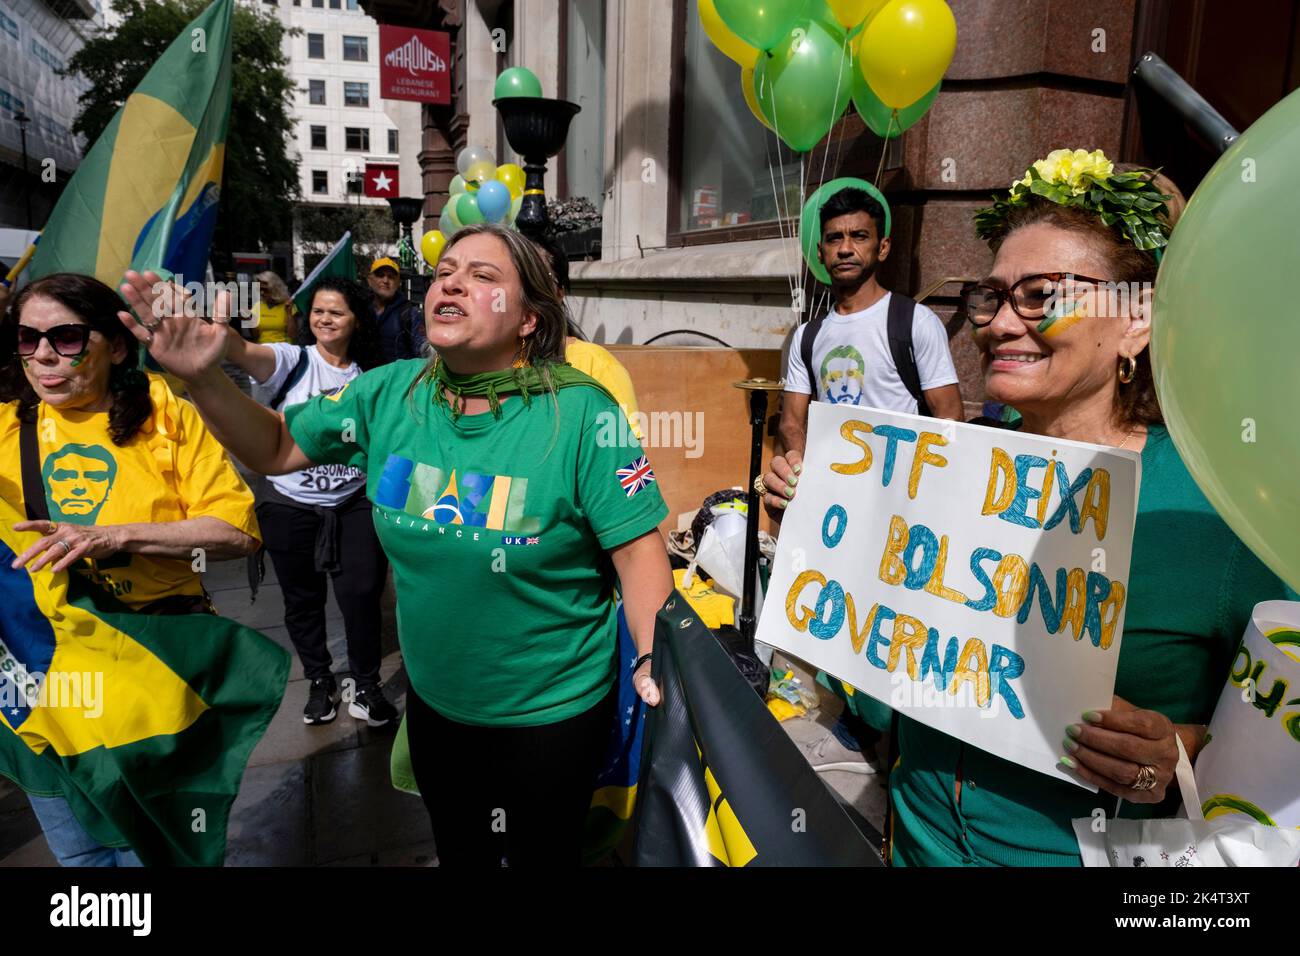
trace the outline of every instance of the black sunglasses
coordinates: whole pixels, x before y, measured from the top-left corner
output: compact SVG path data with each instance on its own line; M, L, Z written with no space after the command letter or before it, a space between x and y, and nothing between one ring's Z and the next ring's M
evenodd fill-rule
M1008 288L1000 288L982 283L967 286L961 291L967 318L976 328L989 325L1008 299L1016 315L1025 320L1043 319L1049 303L1055 298L1070 294L1072 282L1100 284L1110 281L1069 273L1055 272L1025 276Z
M34 355L43 339L48 340L57 354L66 357L78 357L86 351L92 330L90 326L82 324L62 324L43 331L32 327L20 325L17 330L17 351L20 356L27 357Z

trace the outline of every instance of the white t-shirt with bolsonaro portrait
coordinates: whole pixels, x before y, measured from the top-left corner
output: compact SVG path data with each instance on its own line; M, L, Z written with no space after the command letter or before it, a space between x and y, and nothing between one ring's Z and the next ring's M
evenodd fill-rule
M267 476L278 493L304 504L333 506L356 492L365 482L365 473L353 467L332 464L314 466L284 475ZM315 344L306 347L308 363L303 375L287 391L279 409L305 402L316 395L335 393L362 373L355 361L343 369L327 363ZM293 371L299 359L301 346L289 343L275 343L267 345L275 352L276 365L274 372L265 382L253 382L260 387L255 396L264 403L269 402Z
M787 361L784 390L794 393L811 395L816 400L915 414L919 406L898 375L888 342L888 307L891 296L889 292L869 308L844 316L832 308L825 318L813 344L813 365L818 377L816 388L811 387L801 353L802 339L809 325L801 325L792 336ZM912 332L914 355L923 392L959 382L942 322L931 309L919 304L914 310Z

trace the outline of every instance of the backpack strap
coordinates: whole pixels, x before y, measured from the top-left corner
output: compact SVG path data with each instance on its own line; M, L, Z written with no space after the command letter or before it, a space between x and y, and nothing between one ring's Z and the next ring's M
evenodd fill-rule
M307 371L309 360L306 346L300 346L299 356L293 368L277 390L267 407L273 410L278 410L290 389L300 381Z
M932 416L921 386L913 348L913 327L916 302L911 297L893 291L888 308L887 324L889 347L896 369L903 384L918 403L918 415Z
M48 506L41 478L41 466L38 442L36 420L20 422L19 444L20 448L22 489L27 518L30 521L49 520Z
M819 393L819 382L813 359L813 347L815 339L826 317L824 313L813 318L805 325L800 345L800 356L806 368L811 392L810 400L817 400Z

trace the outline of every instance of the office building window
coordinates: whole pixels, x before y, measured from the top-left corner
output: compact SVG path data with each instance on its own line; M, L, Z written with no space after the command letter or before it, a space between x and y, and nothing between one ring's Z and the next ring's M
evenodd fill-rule
M351 171L346 174L346 193L353 195L361 195L363 192L364 180L364 174L358 171Z
M367 152L370 148L369 128L345 127L345 148L349 151L360 151Z
M312 4L311 4L313 8L324 8L324 0L312 0Z
M344 100L345 106L360 107L369 107L368 82L344 81Z
M358 0L346 0L346 9L351 11L355 11L359 9Z
M328 194L328 173L324 170L312 170L312 192L315 194Z
M387 131L388 149L388 153L396 155L399 151L399 131L395 129L391 129Z
M310 134L311 148L323 150L327 149L327 136L326 127L322 125L312 125L310 128Z
M324 59L325 55L323 34L307 33L308 49L308 57L314 59Z
M801 177L800 157L776 141L750 113L740 86L736 66L711 43L700 24L696 0L687 0L683 62L675 66L682 71L684 91L680 104L682 137L672 177L681 184L680 203L674 214L676 233L774 221L793 210L798 215Z
M341 8L341 4L340 0L329 0L329 7L336 10Z
M344 61L368 62L368 41L367 37L349 36L342 36Z
M313 79L309 81L309 103L312 105L326 105L325 85L325 81Z

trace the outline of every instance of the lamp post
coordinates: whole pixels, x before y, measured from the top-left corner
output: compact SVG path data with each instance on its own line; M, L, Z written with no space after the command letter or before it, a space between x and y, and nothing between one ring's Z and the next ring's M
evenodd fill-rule
M543 238L550 223L545 203L544 180L548 159L555 156L564 145L572 118L581 110L580 106L568 101L538 97L503 97L492 101L502 117L506 137L512 149L523 157L526 180L521 207L515 223L519 231L530 238Z
M26 133L26 129L31 120L21 108L14 116L20 130L22 161L22 165L24 176L24 184L23 189L26 207L26 225L29 232L33 229L31 201L31 187L26 181L28 174L28 159Z

